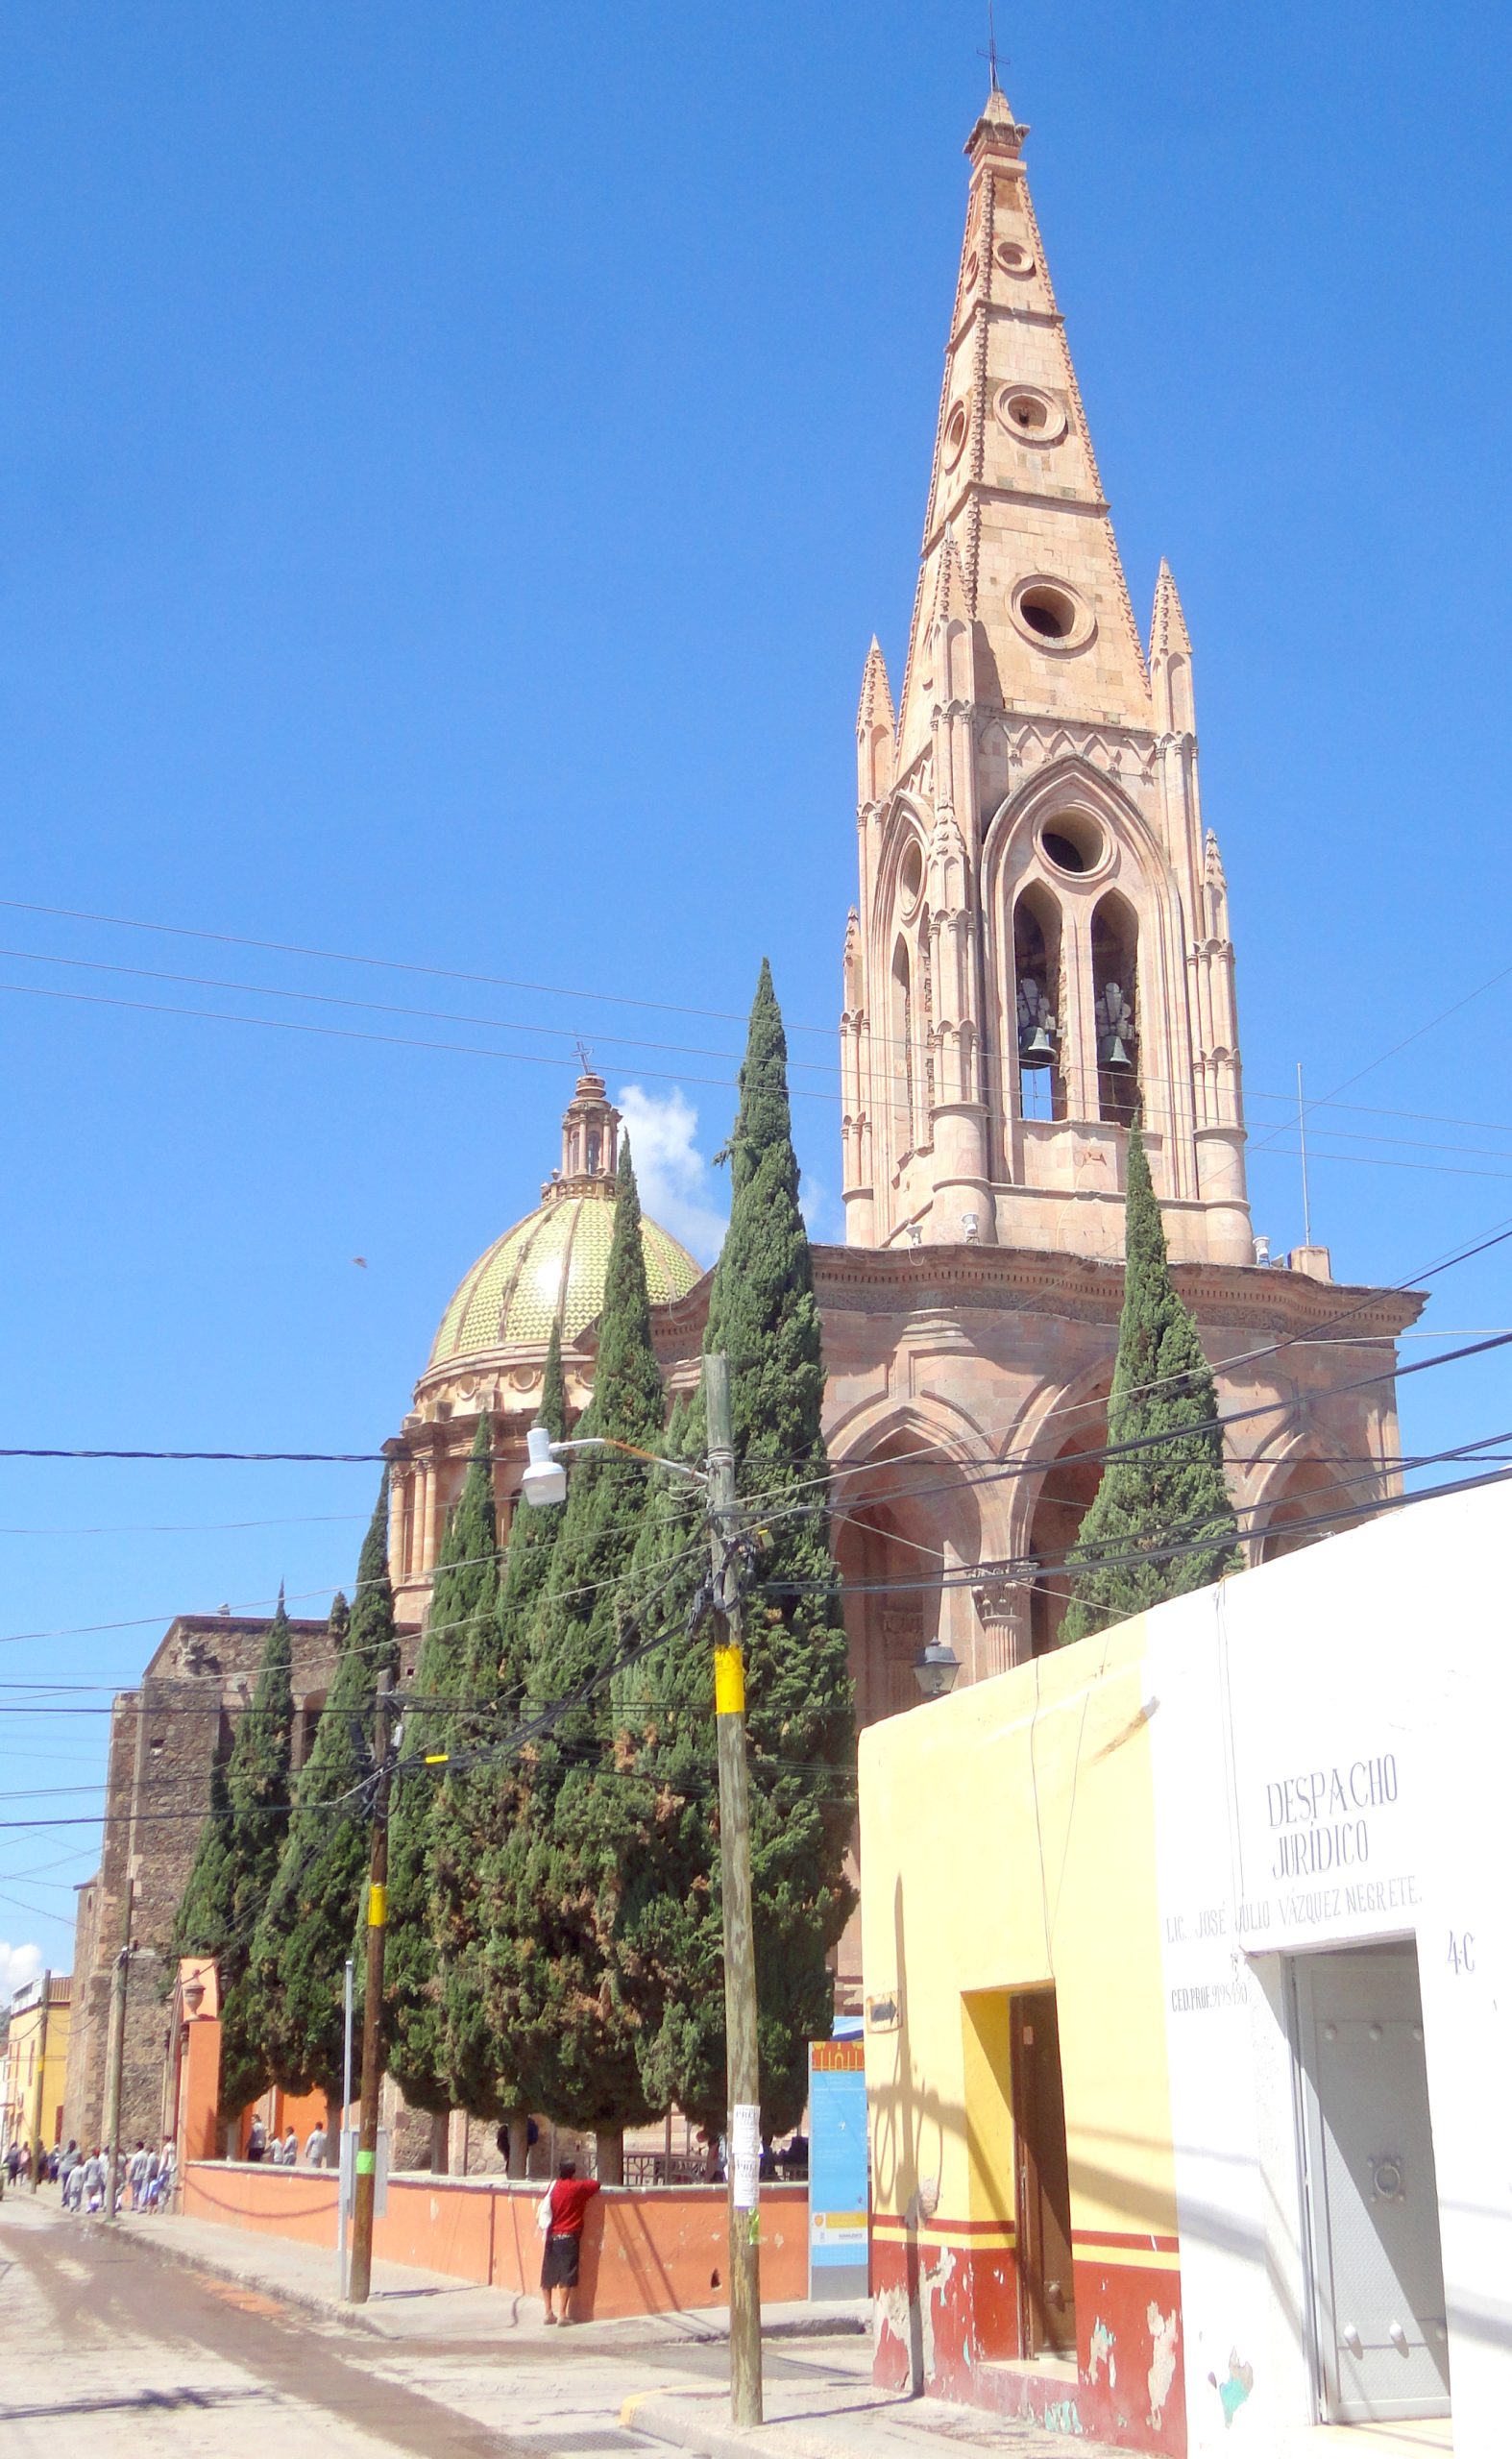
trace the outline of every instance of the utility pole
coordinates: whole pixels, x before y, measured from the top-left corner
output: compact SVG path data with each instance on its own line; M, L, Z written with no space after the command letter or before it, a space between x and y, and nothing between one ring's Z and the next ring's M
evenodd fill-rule
M353 2227L347 2295L348 2302L364 2303L370 2295L381 2074L382 2015L387 1909L388 1822L391 1783L388 1720L393 1673L386 1668L380 1676L375 1713L374 1753L377 1770L371 1846L359 2132L354 2163Z
M32 2132L31 2188L34 2196L37 2189L41 2165L45 2089L45 2069L52 1977L50 1968L42 1974L38 2027L38 2045L37 2055L37 2083Z
M134 1893L134 1875L128 1875L125 1892L121 1944L116 1957L112 1976L105 2091L104 2123L107 2166L105 2217L111 2221L116 2215L116 2194L128 1984Z
M703 1381L708 1435L708 1495L716 1613L720 1625L715 1661L727 2056L727 2162L732 2422L739 2427L763 2422L759 2241L760 2101L744 1692L744 1616L736 1551L741 1521L736 1493L728 1361L722 1353L704 1355Z
M352 2094L354 1993L354 1959L349 1957L344 1963L343 2088L339 2122L336 2130L338 2229L338 2294L345 2300L348 2281L348 2264L349 2189L345 2173L344 2150ZM328 2143L328 2164L330 2155Z

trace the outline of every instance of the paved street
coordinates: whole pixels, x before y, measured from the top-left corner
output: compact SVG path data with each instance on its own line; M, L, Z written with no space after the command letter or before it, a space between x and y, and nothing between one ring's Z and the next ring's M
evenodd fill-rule
M8 2459L377 2459L399 2452L433 2459L574 2459L668 2450L669 2443L624 2429L620 2417L629 2401L688 2448L709 2447L723 2435L728 2356L716 2321L665 2316L547 2332L537 2304L391 2265L377 2266L375 2299L357 2322L331 2301L333 2260L323 2251L176 2220L124 2220L114 2229L63 2217L53 2199L19 2194L0 2203L0 2426ZM854 2334L771 2341L764 2351L768 2424L763 2440L778 2459L922 2459L948 2447L1036 2459L1098 2447L934 2401L897 2402L871 2389L869 2340Z
M70 2223L46 2202L11 2195L0 2207L0 2418L7 2453L175 2459L191 2452L215 2459L370 2459L400 2452L425 2459L473 2459L518 2450L533 2459L649 2447L617 2424L619 2378L631 2389L631 2369L587 2355L565 2385L545 2343L533 2363L413 2341L397 2356L381 2343L321 2322L263 2292L164 2264L131 2235ZM637 2365L633 2383L645 2387L646 2368Z

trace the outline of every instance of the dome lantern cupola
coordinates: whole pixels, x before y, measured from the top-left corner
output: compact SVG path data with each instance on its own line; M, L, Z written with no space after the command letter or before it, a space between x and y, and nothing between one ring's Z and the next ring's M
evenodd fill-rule
M607 1099L604 1079L585 1066L563 1118L561 1165L543 1185L543 1201L549 1203L566 1196L612 1195L617 1172L621 1114Z

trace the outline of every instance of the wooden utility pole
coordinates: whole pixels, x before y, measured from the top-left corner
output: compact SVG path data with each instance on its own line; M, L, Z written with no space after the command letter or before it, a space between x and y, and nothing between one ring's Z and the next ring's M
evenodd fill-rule
M352 2243L346 2294L349 2302L366 2302L370 2294L382 2057L382 2016L387 1910L388 1823L391 1778L389 1759L388 1713L393 1675L387 1668L380 1676L375 1714L374 1749L377 1770L371 1845L359 2129L354 2166Z
M763 2422L759 2245L760 2099L744 1661L744 1612L736 1552L741 1519L736 1495L728 1362L723 1354L706 1354L702 1366L708 1437L708 1486L714 1589L719 1629L715 1659L727 2057L727 2165L732 2422L740 2427Z
M31 2132L31 2188L34 2195L37 2189L42 2160L47 2042L52 1982L52 1974L50 1968L41 1976L41 1995L38 2019L38 2044L37 2054L37 2084Z
M107 2055L104 2113L107 2165L105 2217L111 2221L116 2215L116 2197L127 1999L134 1910L134 1877L129 1874L125 1891L121 1943L113 1967Z

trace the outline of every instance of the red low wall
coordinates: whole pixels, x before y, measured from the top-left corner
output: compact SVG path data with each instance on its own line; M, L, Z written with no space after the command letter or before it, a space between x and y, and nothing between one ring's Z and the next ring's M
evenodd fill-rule
M725 2304L728 2293L726 2198L722 2185L645 2190L606 2188L589 2204L584 2232L578 2318L620 2316ZM544 2184L418 2176L390 2179L386 2213L375 2223L374 2255L519 2294L538 2295L542 2245L533 2221ZM219 2161L187 2163L182 2173L183 2216L331 2248L336 2239L336 2181L333 2173ZM761 2189L762 2293L773 2301L807 2298L807 2188L793 2184Z

